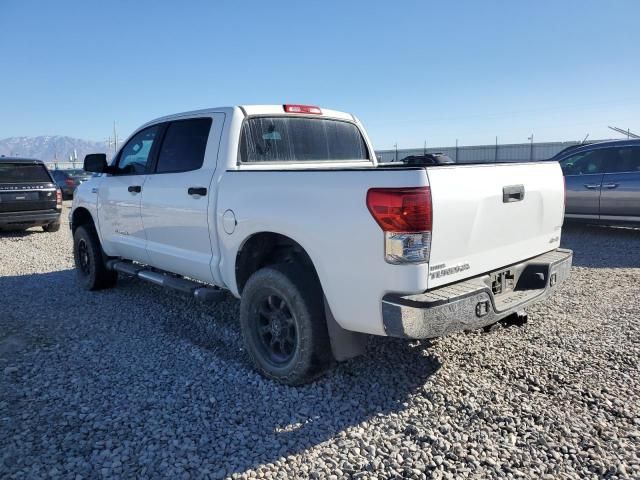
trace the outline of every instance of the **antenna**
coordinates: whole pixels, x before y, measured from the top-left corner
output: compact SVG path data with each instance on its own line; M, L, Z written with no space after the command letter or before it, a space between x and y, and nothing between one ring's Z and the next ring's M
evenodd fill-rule
M589 134L588 132L582 141L581 144L584 144L589 136Z

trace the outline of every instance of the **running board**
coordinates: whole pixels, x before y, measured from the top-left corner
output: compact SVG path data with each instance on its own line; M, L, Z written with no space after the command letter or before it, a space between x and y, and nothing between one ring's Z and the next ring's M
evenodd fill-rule
M112 259L107 261L106 265L109 270L115 271L142 279L163 287L174 289L193 296L198 300L207 303L215 303L224 299L226 295L223 290L215 287L206 286L201 283L175 276L171 274L149 269L148 267L125 260Z

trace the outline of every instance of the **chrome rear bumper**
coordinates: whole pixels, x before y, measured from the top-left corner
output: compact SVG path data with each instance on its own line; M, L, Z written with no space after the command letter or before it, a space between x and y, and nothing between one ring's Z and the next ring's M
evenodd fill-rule
M514 289L495 295L492 286L492 272L457 283L414 295L404 295L390 294L384 297L382 303L383 322L386 334L390 336L421 339L443 336L456 331L480 328L494 323L522 309L551 295L569 276L573 254L571 250L557 249L522 262L496 271L501 272L508 269L513 278Z

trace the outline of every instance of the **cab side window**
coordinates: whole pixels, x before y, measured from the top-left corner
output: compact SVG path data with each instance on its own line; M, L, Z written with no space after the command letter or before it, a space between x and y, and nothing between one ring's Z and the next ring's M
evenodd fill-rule
M559 162L565 175L582 175L603 173L609 156L610 158L612 153L609 149L598 149L580 153L569 157Z
M116 166L116 174L125 175L129 174L132 175L146 173L147 163L149 162L152 149L160 131L160 125L155 125L139 132L124 146L119 155Z
M196 118L171 122L167 128L158 156L156 173L182 172L196 170L202 167L204 160L205 152L212 122L212 118Z

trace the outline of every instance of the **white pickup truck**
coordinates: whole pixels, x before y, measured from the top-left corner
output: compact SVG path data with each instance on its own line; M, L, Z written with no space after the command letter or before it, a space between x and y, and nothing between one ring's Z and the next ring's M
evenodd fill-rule
M303 105L219 107L164 117L148 123L131 135L109 165L104 154L91 154L85 160L85 171L102 173L77 188L70 217L78 276L83 287L92 290L114 286L119 272L192 294L198 299L215 301L229 291L241 300L240 324L247 351L259 372L286 384L301 384L314 378L336 362L361 354L367 334L422 339L490 325L548 296L568 277L573 252L558 248L563 220L564 186L561 169L556 162L466 165L457 164L428 167L379 164L371 144L358 119L350 114Z

